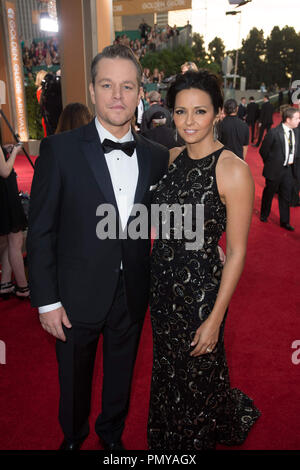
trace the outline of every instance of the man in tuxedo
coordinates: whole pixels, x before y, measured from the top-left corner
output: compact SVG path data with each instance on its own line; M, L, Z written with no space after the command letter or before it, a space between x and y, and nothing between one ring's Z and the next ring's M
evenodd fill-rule
M237 115L241 120L245 121L247 110L246 102L246 98L244 97L242 97L241 100L240 105L239 103Z
M265 223L270 213L274 193L278 192L278 197L280 217L280 226L292 232L295 228L290 225L290 206L293 187L296 176L296 171L299 148L299 136L296 128L299 124L300 120L300 113L296 108L288 107L282 112L282 123L278 126L267 133L260 149L260 153L263 159L264 163L263 175L266 180L266 185L263 192L262 199L260 220Z
M246 115L246 121L248 125L251 130L251 143L255 142L254 141L255 133L255 127L257 120L259 116L259 107L257 103L256 104L253 96L249 97L249 102L247 106Z
M59 420L65 437L60 450L78 450L89 433L88 421L94 363L99 335L103 334L103 371L102 410L96 421L95 429L105 450L115 451L123 449L121 438L129 405L130 387L143 321L148 304L150 237L133 239L123 236L134 217L132 210L134 204L142 204L150 209L151 193L148 189L160 180L167 170L169 155L167 149L131 132L131 121L141 95L141 68L132 51L124 45L114 45L106 48L93 59L92 68L91 98L96 110L96 117L91 123L78 129L43 139L36 164L32 187L27 248L32 305L39 307L40 321L45 330L57 338L56 349L59 368L60 393ZM116 235L99 236L99 223L103 222L107 205L115 210L117 221Z
M270 103L268 95L265 95L263 104L260 111L259 122L259 135L258 140L255 146L259 147L262 140L265 129L268 132L272 126L273 122L273 115L274 109L272 104Z

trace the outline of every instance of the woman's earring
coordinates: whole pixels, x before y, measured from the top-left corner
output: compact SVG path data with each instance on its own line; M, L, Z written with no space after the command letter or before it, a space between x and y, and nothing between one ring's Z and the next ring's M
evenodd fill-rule
M177 129L176 127L175 134L175 139L177 143L178 138L178 134Z
M218 134L217 125L217 121L213 126L213 140L216 141L218 140Z

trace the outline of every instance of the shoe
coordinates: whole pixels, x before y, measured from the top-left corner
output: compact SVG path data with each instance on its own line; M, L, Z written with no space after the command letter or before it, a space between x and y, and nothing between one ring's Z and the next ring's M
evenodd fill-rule
M284 223L280 222L280 226L283 228L284 228L289 231L293 231L296 229L293 227L288 223Z
M261 215L260 217L260 221L263 222L267 222L267 217Z
M109 443L99 437L99 441L104 450L107 451L113 452L124 451L125 449L121 441L113 442Z
M78 442L70 442L64 439L59 449L59 451L79 451L84 441L84 439Z
M0 286L0 290L4 290L11 289L11 291L7 292L0 292L0 296L3 300L7 300L13 296L15 291L15 288L12 282L9 282L5 283L1 283Z
M15 288L14 293L17 298L21 300L29 300L30 298L30 294L29 287L28 285L24 287L20 287L16 285ZM22 296L24 295L19 295L17 294L18 292L22 294L28 293L28 295Z

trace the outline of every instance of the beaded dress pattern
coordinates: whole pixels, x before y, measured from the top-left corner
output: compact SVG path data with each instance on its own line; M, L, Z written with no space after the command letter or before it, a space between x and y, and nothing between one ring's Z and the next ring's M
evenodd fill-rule
M218 342L213 352L197 357L191 357L190 352L194 349L190 345L198 328L208 317L216 301L222 274L222 266L218 251L218 242L226 227L226 207L220 199L216 179L216 165L224 147L201 159L191 159L185 149L169 167L168 172L158 184L154 193L152 203L160 205L165 204L170 208L173 204L194 207L200 204L204 205L204 237L202 247L191 250L186 247L187 238L171 236L163 238L158 236L154 241L151 258L151 281L150 308L153 333L153 365L148 427L148 444L150 450L189 451L214 449L217 443L229 445L239 445L244 441L250 429L260 414L250 398L238 389L231 389L224 347L224 328L227 311L221 326ZM158 229L159 232L167 217L162 216ZM193 216L193 229L196 229L197 218Z

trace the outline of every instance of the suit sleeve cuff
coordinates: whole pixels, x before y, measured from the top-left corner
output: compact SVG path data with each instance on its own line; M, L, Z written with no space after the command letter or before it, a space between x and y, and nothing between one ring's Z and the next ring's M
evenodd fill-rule
M56 302L58 303L51 304L44 306L38 307L39 314L41 314L49 312L59 308L62 307L62 303L60 302Z

